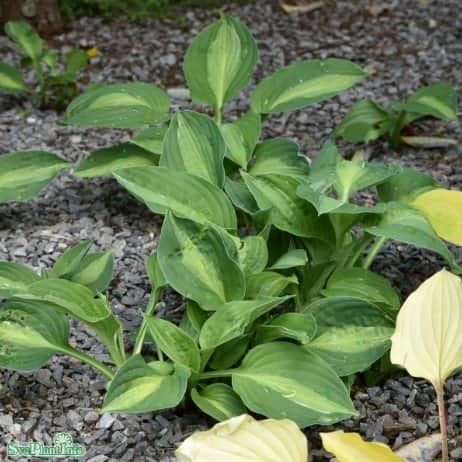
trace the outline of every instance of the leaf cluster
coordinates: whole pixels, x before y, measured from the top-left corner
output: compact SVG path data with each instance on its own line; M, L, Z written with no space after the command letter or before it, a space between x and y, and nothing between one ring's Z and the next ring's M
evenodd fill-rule
M423 135L413 136L404 133L405 129L414 122L422 118L431 117L441 120L455 120L457 115L457 97L455 89L450 85L443 83L438 83L428 86L422 87L415 92L404 102L390 101L390 108L386 109L373 100L363 100L358 102L347 114L335 130L336 136L351 142L368 142L382 137L386 139L392 147L397 147L402 143L417 147L446 147L457 142L456 140Z
M46 107L62 108L78 94L77 81L79 72L88 65L89 57L85 51L78 49L72 49L66 52L62 67L59 62L59 52L49 49L40 37L26 21L12 21L5 24L5 32L18 47L25 56L21 61L21 66L26 70L31 67L35 74L35 81L33 85L26 84L25 75L20 69L5 63L0 63L0 92L12 94L30 94L41 106Z
M21 280L7 269L6 276L11 317L0 337L6 351L4 367L22 370L14 352L33 349L69 353L90 363L110 378L103 409L112 412L147 412L175 406L184 400L192 400L202 411L221 421L249 410L274 418L291 418L301 427L335 422L356 413L348 394L355 374L364 371L388 351L400 300L387 280L368 269L387 238L434 250L457 272L461 269L432 224L432 212L415 202L420 195L442 189L430 176L396 166L369 162L359 154L350 161L341 156L333 142L327 141L311 166L293 141L286 138L260 140L264 120L272 114L302 108L343 92L367 76L356 64L340 59L303 61L283 68L259 82L251 93L251 108L235 121L222 121L223 107L249 83L259 55L253 37L242 23L224 15L194 38L185 56L184 69L193 102L213 107L215 118L193 111L169 112L169 97L160 88L144 83L104 85L80 95L67 107L65 123L78 126L141 129L128 143L95 151L74 172L80 178L112 174L116 180L154 212L165 216L157 251L148 259L147 270L153 290L130 356L127 360L119 321L112 315L107 298L101 295L108 281L98 269L76 277L73 260L85 262L80 245L65 253L70 262L52 271L53 277L44 281ZM46 323L51 327L71 315L92 328L109 350L115 370L77 351L50 343L55 336L32 336L41 317L34 311L30 323L14 313L25 307L44 311L57 321ZM187 299L185 313L179 326L154 314L157 303L167 285ZM20 175L10 177L2 195L11 201ZM360 201L361 193L372 189L377 193L373 203ZM150 340L155 351L143 347ZM434 196L436 204L446 194ZM28 368L42 364L45 356ZM38 188L45 175L35 180ZM449 202L456 209L459 199ZM54 169L46 170L49 180ZM23 336L23 327L32 333ZM447 239L451 232L439 233Z

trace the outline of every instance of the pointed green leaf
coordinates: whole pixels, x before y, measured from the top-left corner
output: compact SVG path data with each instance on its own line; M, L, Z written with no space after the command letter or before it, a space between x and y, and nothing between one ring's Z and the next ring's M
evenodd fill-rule
M93 294L87 287L62 279L45 279L33 283L28 287L27 292L21 292L15 295L15 299L26 302L32 306L40 306L52 308L59 312L65 313L75 317L84 322L94 323L102 320L111 315L102 300L93 298Z
M272 208L272 219L274 226L282 230L301 237L311 237L318 238L323 240L327 238L325 229L329 229L326 216L319 218L317 213L313 206L297 196L296 191L300 183L295 178L278 175L273 175L254 177L243 172L242 175L245 182L258 204L261 210Z
M317 330L317 325L315 319L311 314L295 313L285 313L272 319L269 323L258 325L257 330L256 343L259 344L281 339L291 339L303 344L310 342L315 335Z
M197 302L202 308L214 310L227 301L243 299L245 287L243 274L236 260L230 256L229 252L220 232L212 226L201 225L189 220L177 218L170 214L166 218L163 225L158 250L159 264L166 279L173 288L184 296Z
M147 272L151 285L153 294L158 293L162 289L168 285L168 284L163 274L159 264L157 251L149 256L146 262L146 268Z
M298 145L290 139L280 137L267 140L257 145L255 152L255 162L249 170L250 174L256 176L277 174L278 175L287 176L301 179L306 178L309 172L309 166L307 158L300 155Z
M21 71L12 66L5 63L0 63L0 90L10 93L19 93L28 92L29 90L24 81L24 76Z
M250 111L232 123L221 125L221 129L227 148L225 156L241 167L246 169L261 133L261 116L251 111Z
M69 248L56 260L50 273L50 277L55 278L68 278L79 269L80 266L83 259L88 253L93 244L92 240L85 240L76 245Z
M70 278L71 281L85 286L91 290L95 294L104 292L108 287L112 279L114 265L112 251L87 254L82 260L79 268Z
M199 342L202 349L212 349L243 335L246 331L259 317L268 312L273 308L285 302L289 297L283 297L275 298L271 297L266 299L256 300L235 301L229 302L221 306L217 307L217 311L208 318L202 327L199 338Z
M17 201L30 200L49 184L58 173L70 164L54 154L47 152L38 151L18 152L20 151L0 155L0 202Z
M308 257L304 249L291 249L275 261L269 268L270 269L275 270L288 269L301 266L305 266L308 261Z
M380 184L377 188L380 200L386 202L392 202L392 201L409 203L419 195L429 190L441 187L441 184L435 180L429 175L410 168L404 168L401 172Z
M234 205L236 207L242 210L248 214L252 215L258 212L258 205L254 198L248 189L246 185L242 180L234 181L227 177L226 176L224 188L227 194Z
M390 338L394 331L393 322L377 307L359 299L347 297L328 297L314 302L304 309L304 313L313 315L318 326L317 336L304 347L308 350L312 351L321 357L341 376L346 376L366 369L383 355L391 346Z
M78 177L90 178L100 176L109 175L115 171L121 169L142 166L156 166L160 158L151 152L130 143L125 143L111 147L99 149L91 153L78 167L73 174Z
M356 103L342 120L340 124L336 127L335 132L336 136L340 137L347 141L355 143L358 142L368 142L378 138L383 132L380 125L390 114L383 108L372 100L363 100Z
M220 131L214 121L207 116L190 111L177 111L173 117L164 139L160 165L176 171L183 171L202 178L220 188L223 186L225 175L223 163L226 147Z
M335 182L336 176L337 166L339 162L340 156L339 152L335 144L332 140L327 140L323 145L319 153L312 162L309 177L309 182L314 190L325 190Z
M250 342L252 338L252 333L248 333L237 337L217 347L214 351L207 364L207 366L215 370L226 370L237 364L248 351Z
M381 216L368 218L363 227L364 231L379 237L384 237L388 239L392 239L428 249L437 252L444 258L455 271L462 270L457 264L453 255L442 240L438 236L422 212L414 208L401 203L389 203L388 211Z
M204 29L191 43L185 56L184 65L184 72L194 102L209 104L219 110L241 90L248 84L258 57L258 52L254 39L244 24L237 20L222 14L220 19Z
M259 299L266 297L276 297L282 294L287 287L292 284L298 284L298 281L295 275L288 277L275 272L266 271L261 273L255 274L247 278L246 285L246 292L245 297L250 300Z
M411 95L404 106L404 109L409 112L416 113L427 116L427 115L446 120L455 119L457 114L457 95L455 89L450 85L443 83L438 83L433 85L421 88Z
M152 338L154 338L158 346L171 360L196 372L199 372L201 361L200 352L194 340L181 329L170 322L153 316L146 317L148 327L151 333Z
M140 413L159 410L178 406L185 394L190 373L188 369L181 366L173 366L167 363L146 363L141 356L135 355L128 359L118 370L116 374L109 384L109 388L105 397L102 412L133 413Z
M224 192L207 181L184 172L174 171L161 167L135 167L130 169L118 170L114 175L117 180L134 195L144 201L149 208L157 213L165 214L170 210L177 216L191 219L200 223L213 223L228 229L236 229L236 215L231 203Z
M194 403L205 413L218 421L223 421L239 415L245 414L247 410L239 397L230 386L222 383L213 383L201 389L194 388L191 392L191 397Z
M375 304L385 305L393 311L399 310L401 304L398 295L391 285L388 280L383 277L362 268L340 268L332 274L327 283L326 287L321 293L326 297L340 296L353 297Z
M266 266L268 261L268 251L265 239L260 236L246 236L241 241L241 246L239 250L239 258L240 264L245 276L250 276L250 275L262 272Z
M255 112L263 114L288 111L301 108L321 101L336 95L348 89L368 75L359 66L347 60L330 58L325 60L310 60L290 65L279 70L259 83L251 95L252 108Z
M26 371L38 369L46 363L52 356L68 346L69 328L69 322L66 316L45 307L36 307L30 306L26 303L16 302L8 302L0 311L0 367L13 370Z
M294 421L301 427L317 424L330 424L357 414L344 384L327 363L316 355L294 344L282 342L271 342L256 347L249 352L244 359L240 368L235 371L232 376L232 386L248 408L257 413L276 419L282 419L286 418Z
M43 42L41 38L26 21L10 21L5 26L5 31L12 40L17 43L24 53L34 61L39 61L42 53Z
M36 274L34 270L26 266L13 262L0 261L0 297L4 297L9 298L15 293L27 290L27 287L34 282L40 280L40 277Z
M106 85L89 90L72 101L66 111L65 124L89 127L128 128L137 128L168 120L169 102L168 96L163 91L151 84L136 82L131 83Z
M130 143L134 144L146 150L158 155L162 155L162 146L165 135L167 131L167 128L161 127L154 127L143 130L140 132L130 140Z

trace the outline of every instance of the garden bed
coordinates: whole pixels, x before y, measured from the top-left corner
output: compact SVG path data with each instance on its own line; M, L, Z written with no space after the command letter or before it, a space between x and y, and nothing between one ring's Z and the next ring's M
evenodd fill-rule
M456 0L431 2L412 0L378 7L376 2L338 2L336 9L326 7L305 15L288 15L264 1L251 5L228 8L229 13L247 23L258 40L260 60L255 77L258 81L264 74L296 60L341 56L356 62L374 75L339 97L303 110L271 118L264 129L267 136L284 135L297 141L303 153L313 157L349 108L360 98L372 97L380 102L403 98L422 85L444 80L458 87L462 84L460 33L462 22ZM37 268L50 266L65 249L83 239L93 239L98 250L113 250L116 261L115 277L110 292L114 310L123 319L126 332L139 326L141 310L147 303L150 288L144 267L145 258L156 248L162 217L154 215L112 179L79 179L63 173L37 200L0 206L0 259L22 262ZM1 371L0 379L0 459L5 443L13 439L43 441L50 444L55 433L66 430L88 449L85 460L141 460L164 461L173 460L173 452L178 443L195 430L211 425L208 419L191 409L162 412L153 419L150 415L118 416L98 415L104 390L104 380L89 367L66 357L59 357L35 373L23 374ZM99 82L149 81L167 88L184 86L181 59L191 38L215 17L214 11L190 10L180 22L167 19L140 23L118 22L108 23L96 18L84 18L70 25L70 31L54 39L54 46L98 47L102 54L83 72L84 80ZM361 415L338 424L335 428L358 431L364 436L389 443L395 447L439 429L434 392L427 383L406 377L390 380L383 386L356 390L355 404ZM2 97L0 101L0 152L35 149L52 151L72 162L80 161L94 149L110 146L133 135L128 131L82 129L56 125L62 114L33 109L21 115L22 100ZM446 186L460 189L462 184L462 164L460 148L426 150L403 148L394 152L379 141L366 147L373 160L390 161L429 172ZM432 253L401 244L389 244L378 257L373 268L387 277L404 296L441 267L442 261ZM453 460L461 459L462 377L457 376L448 382L449 424ZM74 330L73 343L104 361L105 353L81 327ZM441 125L433 122L417 126L424 131L456 138L461 135L458 122ZM169 292L161 305L161 312L174 319L183 308L181 298ZM247 107L248 94L243 94L226 108L229 115L236 115ZM0 52L11 63L15 62L14 48L1 36ZM311 451L314 460L329 460L322 450ZM173 99L173 107L185 106L184 101ZM461 250L453 249L460 260Z

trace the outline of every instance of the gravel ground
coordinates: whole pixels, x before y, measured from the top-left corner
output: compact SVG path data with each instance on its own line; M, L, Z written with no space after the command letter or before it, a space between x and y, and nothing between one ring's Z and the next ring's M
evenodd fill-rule
M270 2L258 1L256 5L227 7L228 12L248 23L257 38L260 51L256 80L281 66L297 60L335 56L354 60L373 73L372 77L340 97L304 110L269 119L265 131L266 136L285 135L299 142L302 151L312 158L347 110L360 98L373 97L380 102L402 98L420 86L443 80L460 87L462 83L462 17L458 0L405 0L380 3L371 0L342 2L305 14L288 16ZM49 267L67 247L89 237L95 241L95 249L113 249L116 261L116 270L111 292L114 311L122 317L126 330L130 331L139 324L141 311L147 302L149 287L142 262L155 249L162 218L152 214L111 179L80 180L67 173L61 175L48 190L34 201L0 206L0 259L26 263L35 267ZM210 425L209 420L190 409L162 412L153 419L150 415L121 416L99 415L105 383L92 369L66 357L57 357L43 370L27 374L0 372L0 455L6 458L4 445L12 439L50 442L56 431L68 431L87 448L86 461L171 461L177 443L195 430ZM69 31L53 39L55 46L98 47L102 53L84 73L82 80L96 82L150 81L165 88L184 86L181 65L182 56L192 36L215 17L216 11L187 11L179 20L150 21L141 23L113 22L84 18L70 25ZM383 386L363 389L355 393L355 404L362 415L334 426L354 431L397 447L418 437L439 430L434 392L427 383L406 377L387 381ZM51 150L76 163L92 151L129 138L130 131L82 129L55 125L61 116L52 111L32 110L25 115L20 112L28 106L21 100L3 97L0 101L0 152L35 149ZM374 268L389 278L404 297L441 265L441 260L433 254L400 244L389 244L378 257ZM462 181L461 151L456 147L446 150L403 149L395 153L379 142L366 147L374 160L395 162L430 172L447 186L460 189ZM462 460L462 376L457 376L448 382L449 416L452 460ZM73 330L73 343L102 360L106 358L105 352L82 327ZM430 122L418 127L428 133L460 137L460 125L456 122L444 124ZM227 115L232 119L248 106L248 92L227 106ZM170 314L183 308L181 298L169 293L161 307ZM13 64L18 59L5 37L0 37L0 55ZM313 461L330 460L319 447L316 428L308 431L313 440ZM352 153L352 146L345 146L346 153Z

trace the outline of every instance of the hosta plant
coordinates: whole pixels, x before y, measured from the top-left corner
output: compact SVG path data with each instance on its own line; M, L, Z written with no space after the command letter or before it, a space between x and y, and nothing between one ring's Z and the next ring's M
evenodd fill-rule
M58 51L46 48L43 41L27 22L23 21L9 22L5 25L5 32L20 49L25 56L21 61L21 66L26 68L32 67L34 71L36 80L32 85L26 84L24 73L15 67L5 63L0 63L0 91L12 94L31 94L40 106L61 108L70 102L78 93L76 80L80 71L87 66L89 58L85 51L78 49L69 50L65 56L64 63L60 64Z
M112 315L107 296L81 279L64 281L53 276L35 281L25 280L15 289L16 272L4 276L12 287L5 313L35 309L30 316L11 314L1 335L4 367L31 370L45 363L51 353L67 351L67 316L72 316L92 327L113 357L109 365L81 356L110 378L102 410L110 412L147 412L175 406L187 399L218 421L251 411L273 418L290 418L300 426L332 423L355 413L348 391L356 373L364 371L388 351L400 300L388 281L368 269L386 240L394 239L438 252L456 272L461 269L442 239L455 238L447 226L434 225L438 203L446 209L445 218L456 212L461 193L446 190L427 175L393 165L369 163L359 153L350 161L342 157L331 140L326 143L311 165L300 155L297 144L284 137L259 141L263 121L273 113L302 108L343 91L366 76L362 70L349 61L334 59L301 62L282 69L261 81L251 93L251 109L234 122L223 122L223 106L248 83L258 56L254 40L243 24L225 15L200 33L187 50L184 69L193 101L213 107L215 118L193 111L179 111L171 116L167 94L148 83L114 84L93 89L74 100L68 108L66 122L76 125L144 129L129 143L96 151L79 166L75 174L85 177L110 174L155 213L165 215L157 250L148 260L147 270L154 289L132 348L125 350L119 321ZM185 313L179 326L155 315L155 306L167 285L185 298ZM21 329L39 331L40 313L46 313L63 335L24 336ZM21 352L34 350L45 353L26 367L21 362ZM430 209L418 197L436 192ZM374 189L378 194L371 200L361 200L364 191ZM10 191L19 175L9 180ZM79 250L70 250L70 255L79 255ZM21 343L31 338L36 344Z
M443 83L439 83L417 89L404 103L392 101L388 110L372 100L362 100L355 105L344 118L335 130L336 136L351 142L368 142L381 137L385 138L393 148L403 143L418 147L444 147L456 143L456 140L425 135L413 135L409 127L412 122L427 117L431 117L442 120L454 120L457 115L457 97L455 89L450 85Z

